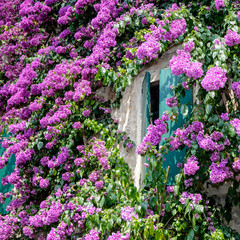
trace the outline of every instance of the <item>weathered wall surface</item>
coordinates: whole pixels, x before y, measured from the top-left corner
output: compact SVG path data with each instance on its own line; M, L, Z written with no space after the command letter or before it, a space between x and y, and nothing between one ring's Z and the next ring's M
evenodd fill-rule
M206 192L209 197L214 197L215 203L216 205L223 206L225 205L225 201L227 194L228 190L232 183L230 182L226 182L221 185L217 187L214 187L209 184L205 184L205 188ZM231 213L232 217L232 219L229 223L228 225L240 233L240 210L239 206L233 206ZM240 192L240 189L238 189L238 192ZM227 224L227 223L228 222L224 223Z

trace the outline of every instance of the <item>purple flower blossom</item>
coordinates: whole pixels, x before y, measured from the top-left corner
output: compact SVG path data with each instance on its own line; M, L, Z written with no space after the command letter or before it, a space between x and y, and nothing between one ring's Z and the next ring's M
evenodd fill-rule
M227 72L226 70L221 68L217 66L218 67L213 67L208 70L205 77L204 78L201 83L202 86L205 90L210 91L215 90L219 90L220 88L224 88L225 84L227 80L226 74Z
M233 88L234 93L238 99L239 97L240 99L240 81L238 82L233 82L231 86L232 90Z
M76 129L82 128L82 124L79 122L74 122L72 126L75 130Z
M134 217L136 218L138 217L137 214L134 214L134 208L132 208L128 206L126 207L124 207L124 208L121 212L122 219L126 221L132 221L133 216Z
M23 226L23 231L24 235L28 236L32 238L32 236L33 232L31 228L27 226L25 226L24 228Z
M240 159L238 158L236 159L235 159L232 165L232 168L235 169L233 170L237 172L240 171Z
M83 238L83 240L100 240L99 234L101 233L96 230L94 229L91 230L90 230L89 234L85 235Z
M172 71L173 74L179 76L183 74L184 73L190 78L196 79L200 78L203 74L202 65L202 63L198 62L191 62L191 56L189 52L185 52L184 50L177 50L177 56L173 56L169 63L169 66Z
M197 159L196 157L192 155L191 157L187 159L187 163L184 164L184 174L189 176L191 175L195 175L199 168Z
M170 193L174 192L174 186L167 186L166 191Z
M230 30L232 29L228 29L226 36L224 37L226 45L231 46L236 45L240 43L240 34L239 34L235 31Z
M134 146L132 143L128 143L127 142L126 147L130 149L131 148Z
M84 117L88 117L90 115L91 111L92 110L84 110L82 113Z
M89 176L89 180L92 182L96 182L98 180L99 176L99 172L97 171L93 171Z
M176 96L171 97L173 98L167 98L166 101L166 105L170 107L174 107L177 106L178 103L177 100Z
M233 173L230 171L229 167L226 166L228 162L228 159L222 159L220 163L219 164L215 163L212 163L210 167L211 171L210 176L210 181L214 184L222 182L227 179L229 179L233 177Z
M146 40L138 49L136 54L138 59L142 59L151 60L156 59L160 50L160 45L153 36L149 35L144 37L147 39Z
M236 118L234 118L234 119L230 121L230 124L235 128L238 135L239 137L240 135L240 119Z
M225 7L225 5L224 0L215 0L215 5L217 10L220 10L220 7Z
M146 135L143 139L142 143L138 146L137 151L138 154L140 155L146 153L147 150L150 150L151 146L152 145L156 145L160 143L162 139L162 135L166 133L167 133L167 123L163 122L168 120L168 116L164 115L163 115L162 119L158 119L154 121L155 125L150 124L147 130L147 134Z
M47 179L41 179L39 185L41 188L47 188L49 185L49 180Z
M194 49L195 45L193 41L190 41L184 44L184 49L186 52L190 52Z
M229 119L228 113L222 113L220 117L225 121L228 121Z
M103 181L98 181L94 183L96 184L95 185L98 191L103 187L104 183Z

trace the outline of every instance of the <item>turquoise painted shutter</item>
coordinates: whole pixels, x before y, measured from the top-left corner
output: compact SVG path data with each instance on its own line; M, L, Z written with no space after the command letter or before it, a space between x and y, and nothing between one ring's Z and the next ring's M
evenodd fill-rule
M177 85L178 82L181 82L179 76L176 76L172 74L171 69L163 69L160 71L159 92L159 117L161 117L163 113L164 112L170 110L170 109L166 104L166 99L171 97L174 95L173 94L170 88L170 85ZM167 155L165 156L166 160L163 164L163 165L166 169L169 165L170 167L168 183L170 185L174 184L174 179L176 174L178 174L179 170L180 169L176 166L178 162L182 162L184 158L186 150L187 149L183 149L183 150L172 151L174 152L169 151ZM185 97L180 99L180 103L182 104L186 104L190 103L191 104L188 108L188 116L184 117L181 113L180 108L179 111L179 115L177 121L177 122L168 120L169 132L162 137L169 137L173 135L175 130L183 125L189 117L191 113L192 109L192 91L188 90L190 91L187 91ZM164 143L164 139L161 143L162 146Z
M141 140L146 135L148 126L149 126L150 122L150 73L147 71L145 75L144 79L142 83L142 125ZM147 162L147 157L145 157L145 162ZM146 173L148 170L148 168L146 168Z
M148 72L146 72L145 77L142 84L142 132L141 134L142 138L146 135L147 129L150 123L150 73Z
M7 165L2 169L0 169L0 192L4 194L5 193L11 191L11 190L13 186L10 184L4 186L1 184L2 178L2 177L6 177L6 176L11 174L14 170L15 166L15 155L12 155L9 160ZM9 197L5 202L4 204L0 203L0 213L3 214L7 214L6 208L9 204L11 200ZM0 147L0 155L2 156L5 150L3 147ZM5 133L1 136L4 137L9 137L9 134L7 134L4 132Z

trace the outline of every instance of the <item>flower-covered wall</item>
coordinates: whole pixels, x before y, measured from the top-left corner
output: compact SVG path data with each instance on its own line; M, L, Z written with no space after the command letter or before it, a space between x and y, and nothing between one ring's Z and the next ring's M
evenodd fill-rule
M192 1L126 0L0 0L0 131L8 136L1 139L1 147L5 149L0 159L0 169L4 169L12 158L16 157L14 170L1 179L2 186L10 187L10 191L0 194L0 204L8 202L4 213L0 215L0 239L32 239L45 240L76 239L80 240L147 239L179 240L208 239L240 239L240 235L229 226L230 222L238 225L235 209L240 205L239 183L240 177L240 109L240 66L239 52L240 36L240 14L238 1L214 0ZM147 95L146 88L142 89L147 69L151 74L151 81L157 81L160 69L169 66L169 72L180 81L166 90L173 94L165 101L170 111L164 112L142 131L144 113L141 104L145 98L141 94ZM183 161L177 164L178 172L174 178L174 185L168 183L171 177L171 168L164 166L166 154L185 150ZM227 188L225 200L206 193L206 189L221 189L222 185ZM176 122L182 116L189 117L168 137L163 136L171 132L171 124ZM195 106L180 101L193 91Z

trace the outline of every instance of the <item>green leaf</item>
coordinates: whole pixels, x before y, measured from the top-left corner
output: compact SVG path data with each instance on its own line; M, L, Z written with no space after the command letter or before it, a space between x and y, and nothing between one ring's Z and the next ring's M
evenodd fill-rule
M142 208L145 212L147 210L148 204L147 202L142 202L141 205Z
M172 214L173 216L177 214L177 210L175 208L172 212Z
M192 218L192 221L193 229L196 225L196 217L194 215Z
M212 106L211 105L207 105L206 108L206 112L208 116L210 114L212 110Z
M224 125L224 129L226 132L228 134L232 137L234 137L236 134L235 128L228 122L225 122Z
M191 208L190 203L188 203L185 210L184 216L185 216L189 213L191 212ZM186 206L186 203L185 204Z
M171 202L166 202L165 206L165 210L168 212L172 211L171 210Z
M89 229L89 230L93 228L93 224L91 220L89 219L87 219L86 224L87 229Z
M204 206L202 205L195 204L194 207L198 214L199 213L203 213L204 209Z
M57 171L54 167L53 171L53 175L56 176L57 172Z
M145 226L144 231L144 238L147 239L148 239L149 234L147 226Z
M95 199L94 197L96 203L97 205L101 197L100 195L95 195Z
M66 215L63 219L65 223L69 226L70 226L70 219L68 215Z
M194 236L195 234L193 229L191 229L188 234L187 236L187 240L193 240L194 238Z
M181 110L182 115L186 117L188 114L188 108L186 104L182 104L184 105L181 105L180 112Z
M212 116L207 120L211 123L216 123L218 120L218 116L216 115L214 115Z
M209 91L211 92L208 92L209 98L210 96L213 100L214 99L216 94L215 93L214 91Z
M176 184L180 184L180 183L182 179L182 173L180 173L175 176L175 180Z
M213 54L213 59L215 59L217 57L218 53L216 50Z
M179 187L180 186L176 185L174 187L174 192L177 196L179 193Z
M43 146L43 142L38 142L37 147L39 151Z
M201 48L196 48L196 49L200 55L203 53Z
M102 208L105 202L105 197L103 195L100 201L99 206Z

